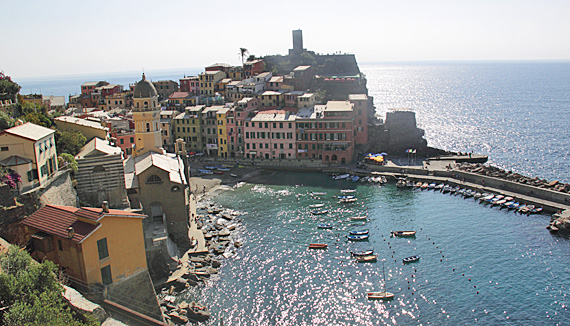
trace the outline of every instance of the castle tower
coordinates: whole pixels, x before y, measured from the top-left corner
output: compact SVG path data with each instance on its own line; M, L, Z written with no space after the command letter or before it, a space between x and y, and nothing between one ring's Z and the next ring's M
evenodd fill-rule
M133 117L135 125L135 148L133 152L134 157L150 151L161 153L165 151L161 148L162 142L161 136L160 113L160 108L158 104L158 94L152 82L148 81L143 72L142 79L136 85L134 89L133 99L134 103L133 112Z
M303 42L302 31L303 30L299 29L298 30L294 30L292 31L293 39L293 49L289 49L289 55L292 56L297 56L307 50L303 48Z

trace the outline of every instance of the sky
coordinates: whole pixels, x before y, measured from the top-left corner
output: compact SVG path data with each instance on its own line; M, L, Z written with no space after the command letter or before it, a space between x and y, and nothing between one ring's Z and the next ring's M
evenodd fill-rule
M0 24L0 69L13 78L76 75L98 73L204 67L217 62L240 65L239 48L244 47L253 55L287 54L292 45L292 30L303 29L304 48L320 53L355 53L358 63L423 61L522 60L570 60L570 0L480 0L476 1L444 0L419 0L321 1L299 0L277 1L271 0L225 1L207 0L123 1L119 0L77 1L26 1L0 0L3 15Z

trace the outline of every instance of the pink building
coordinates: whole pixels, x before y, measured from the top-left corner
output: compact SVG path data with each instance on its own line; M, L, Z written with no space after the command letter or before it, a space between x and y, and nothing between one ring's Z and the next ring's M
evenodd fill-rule
M188 93L196 95L200 93L199 81L199 77L197 76L188 76L190 77L186 77L179 80L180 84L180 91L183 92L188 92Z
M325 105L315 105L314 108L302 108L298 110L296 122L297 134L297 152L298 158L317 159L324 162L339 163L343 164L352 161L354 154L354 125L353 104L348 101L330 101Z
M270 110L257 113L253 118L245 120L244 132L245 130L245 151L246 157L252 157L288 159L293 159L296 157L295 136L295 115L283 110Z
M368 124L368 104L369 100L366 94L349 94L349 101L353 104L354 112L354 121L355 137L354 135L356 145L363 145L367 144L368 140L368 132L367 128Z

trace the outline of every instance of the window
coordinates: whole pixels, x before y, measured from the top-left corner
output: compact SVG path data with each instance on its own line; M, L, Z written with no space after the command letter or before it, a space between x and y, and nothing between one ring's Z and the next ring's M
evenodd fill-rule
M108 285L112 283L112 278L110 266L109 264L108 266L106 266L101 269L101 273L102 281L103 285Z
M134 137L130 137L130 143L134 143Z
M58 247L59 251L63 251L63 246L61 240L58 240Z
M148 177L146 181L147 184L153 184L162 183L162 182L161 178L157 175L153 174Z
M8 151L9 150L8 146L2 146L1 148L0 146L0 151Z
M120 142L121 145L124 144L124 139L122 138L121 137Z
M108 251L107 242L106 238L104 238L97 241L97 245L99 257L100 261L101 260L108 257L109 256Z

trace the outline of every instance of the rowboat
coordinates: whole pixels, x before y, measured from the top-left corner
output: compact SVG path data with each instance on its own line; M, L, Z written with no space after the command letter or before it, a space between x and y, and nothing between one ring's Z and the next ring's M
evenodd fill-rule
M236 178L239 176L236 174L230 174L231 177Z
M211 170L215 170L217 168L214 166L204 166L205 169Z
M356 197L353 195L341 195L337 197L339 198L337 199L352 199Z
M543 210L543 208L541 207L537 207L532 209L528 212L531 214L537 214L542 212Z
M419 188L423 190L428 189L428 184L429 183L425 182L421 185L422 186Z
M354 221L359 221L366 220L367 218L367 216L353 216L349 218Z
M351 176L349 175L351 174L341 174L343 175L338 175L333 177L334 180L338 180L345 179Z
M352 230L354 231L349 231L349 235L364 235L369 233L369 230Z
M310 212L313 213L311 214L318 215L327 214L328 212L328 210L314 210Z
M222 175L225 173L222 171L214 171L213 174Z
M403 263L409 263L418 261L421 258L417 255L412 256L408 257L402 259Z
M396 187L399 188L405 188L406 186L406 180L403 178L399 178L396 184Z
M358 176L354 176L351 178L352 182L356 182L361 178Z
M481 202L489 202L494 196L494 194L489 194L485 196L485 194L482 194L482 198L481 196L479 200Z
M392 236L401 237L415 237L416 233L416 231L392 231L391 234Z
M377 261L377 255L375 254L373 255L361 256L357 256L355 257L356 261L360 263L367 262L373 262Z
M384 291L378 292L368 292L366 297L370 300L376 299L379 300L391 300L394 298L394 294L386 291L386 285L385 287L386 281L384 265L383 263L383 269Z
M312 243L310 244L309 245L309 249L326 249L328 245L326 244L316 243Z
M207 175L212 174L214 173L210 170L206 170L200 169L198 171L199 173L204 175L209 174Z
M444 186L444 184L442 183L437 185L433 188L436 190L442 190Z
M230 169L225 167L217 167L218 172L219 171L223 171L225 172L230 171Z
M339 200L339 203L352 203L357 201L357 199L355 198L345 198L347 199L343 199Z
M313 204L309 205L309 208L320 208L324 206L324 203L316 203L318 204Z
M341 189L340 192L344 194L349 193L353 193L357 190L355 189Z
M351 252L351 255L356 256L369 256L373 254L374 250L370 249L371 250L367 250L362 252Z
M316 196L323 196L327 194L327 192L311 192L311 195Z
M349 235L347 236L348 240L355 241L361 241L366 240L370 237L369 236L368 234L364 234L360 235Z
M332 229L333 226L330 224L318 224L317 227L321 229Z
M428 188L428 190L434 189L436 186L436 184L434 183L430 183L427 188Z

